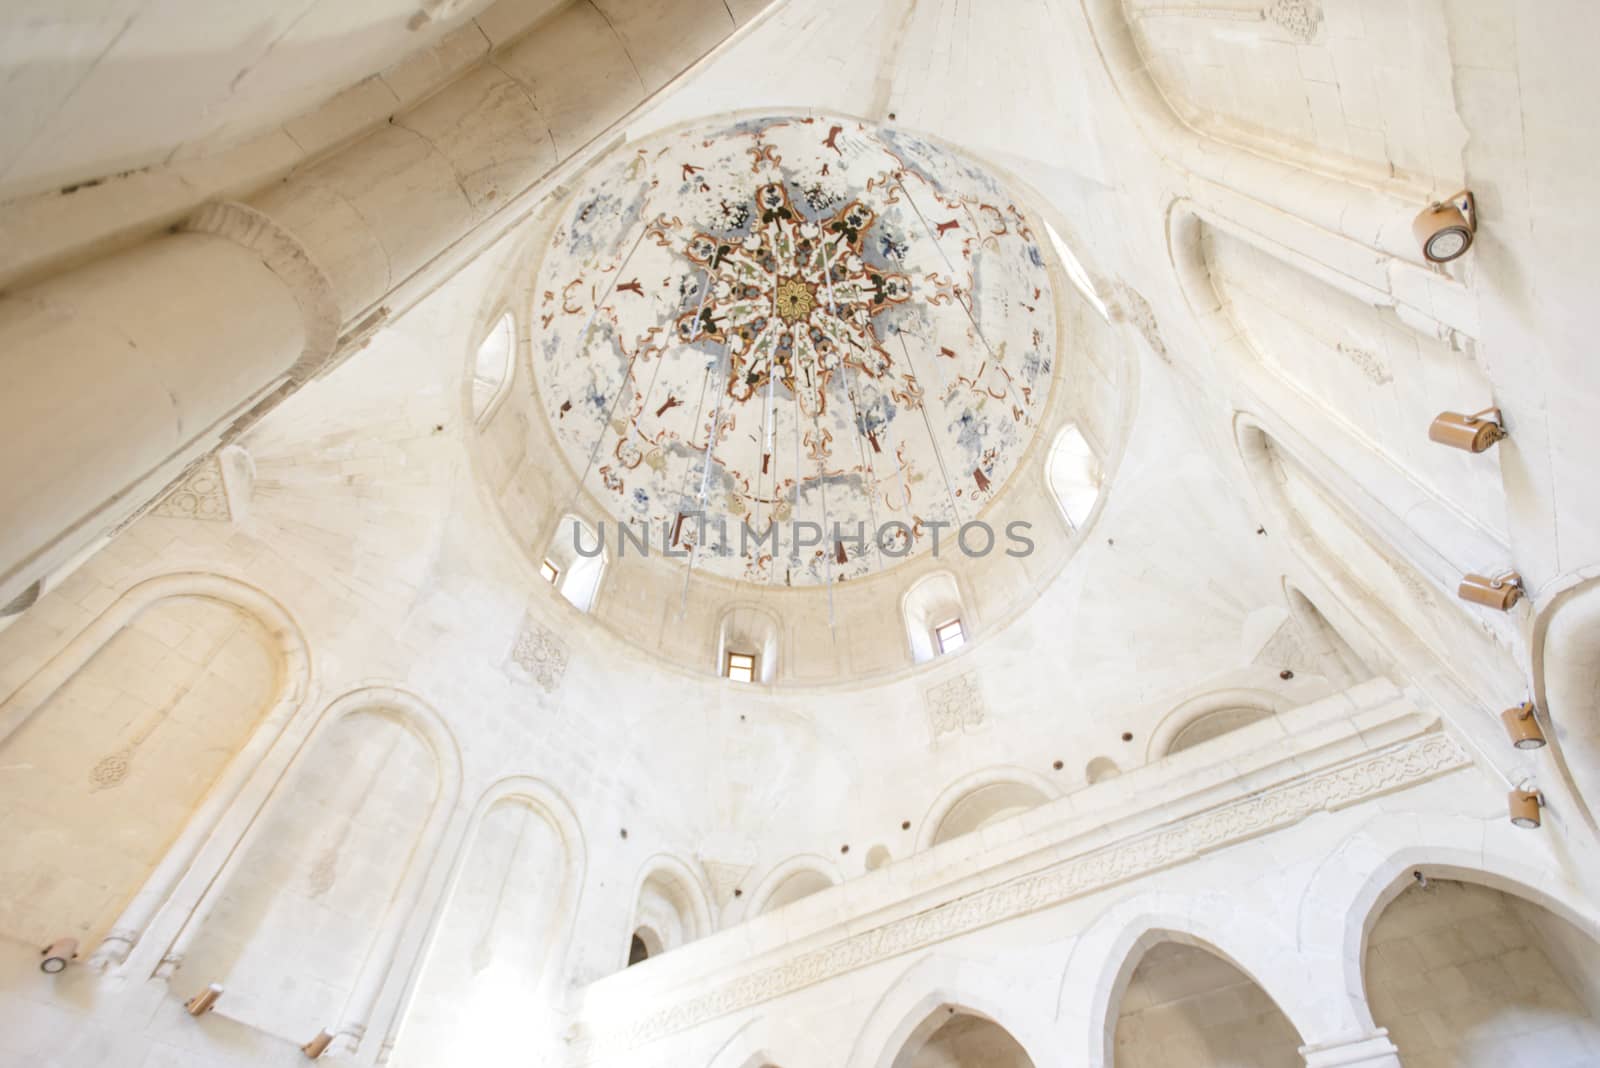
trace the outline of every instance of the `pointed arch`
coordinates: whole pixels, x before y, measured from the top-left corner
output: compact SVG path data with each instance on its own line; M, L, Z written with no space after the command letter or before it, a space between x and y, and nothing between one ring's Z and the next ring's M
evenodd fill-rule
M946 953L931 953L915 961L894 980L873 1006L844 1063L847 1068L891 1068L902 1051L932 1034L953 1011L979 1017L1000 1026L1023 1050L1036 1068L1066 1068L1072 1062L1064 1056L1049 1024L1048 984L1037 982L1038 977L1002 969L982 961Z
M623 934L623 951L618 954L620 965L627 966L630 956L629 947L635 936L642 940L651 958L712 933L715 923L710 891L701 875L679 858L664 853L653 856L642 867L631 897L633 911L629 927Z
M837 1061L826 1056L813 1035L782 1019L764 1014L741 1025L712 1055L707 1068L826 1068Z
M1333 988L1344 992L1349 1014L1364 1028L1374 1027L1365 990L1364 959L1368 934L1384 907L1409 885L1414 871L1426 876L1475 882L1535 903L1600 941L1600 911L1584 891L1580 875L1558 858L1546 843L1505 821L1427 813L1403 813L1374 817L1351 835L1318 867L1299 904L1297 941L1303 950L1326 962L1325 971L1340 978Z
M1057 988L1056 1014L1065 1057L1088 1068L1108 1068L1112 1063L1113 1040L1120 1002L1146 949L1166 940L1205 950L1236 968L1273 1000L1303 1039L1351 1032L1349 1015L1324 1008L1325 992L1313 979L1317 967L1294 944L1292 932L1276 929L1268 917L1260 917L1247 931L1239 928L1237 900L1211 893L1190 895L1153 890L1108 907L1074 942Z

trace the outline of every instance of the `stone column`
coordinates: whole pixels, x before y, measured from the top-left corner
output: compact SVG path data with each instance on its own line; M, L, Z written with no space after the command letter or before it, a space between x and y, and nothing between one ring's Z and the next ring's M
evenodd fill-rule
M202 221L231 224L236 233L221 235L208 226L168 236L0 299L0 483L0 603L71 560L80 550L124 522L196 459L224 443L233 427L285 386L309 349L332 341L310 326L278 259L292 254L293 242L258 218L218 207Z
M1398 1048L1389 1040L1387 1029L1377 1028L1370 1032L1302 1046L1299 1051L1309 1068L1401 1068Z
M540 184L562 161L581 157L600 136L728 37L735 27L725 5L707 0L664 0L663 20L678 30L652 58L648 83L597 7L569 4L482 63L373 131L238 204L209 205L183 229L0 299L0 607L101 538L120 530L192 464L221 446L388 320L396 293L450 273L452 251L470 236L511 226L540 193Z

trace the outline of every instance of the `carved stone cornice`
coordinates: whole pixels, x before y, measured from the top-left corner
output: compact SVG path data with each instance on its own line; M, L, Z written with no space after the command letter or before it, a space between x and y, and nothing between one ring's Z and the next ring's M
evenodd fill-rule
M1469 755L1449 736L1436 730L1287 781L1099 847L982 890L971 892L768 964L736 972L709 989L634 1019L608 1017L588 1022L596 1032L581 1051L580 1063L591 1063L889 958L1069 901L1298 822L1318 812L1342 808L1423 782L1470 764Z

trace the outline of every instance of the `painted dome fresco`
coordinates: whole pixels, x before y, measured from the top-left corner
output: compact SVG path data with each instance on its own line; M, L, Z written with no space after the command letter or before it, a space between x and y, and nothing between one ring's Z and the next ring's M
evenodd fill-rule
M940 533L977 520L1017 468L1049 401L1057 326L1040 234L998 180L944 148L896 130L820 117L762 119L662 135L619 150L572 199L539 268L533 361L540 399L567 464L617 525L601 535L613 545L622 526L706 573L760 584L817 585L870 575L925 552Z

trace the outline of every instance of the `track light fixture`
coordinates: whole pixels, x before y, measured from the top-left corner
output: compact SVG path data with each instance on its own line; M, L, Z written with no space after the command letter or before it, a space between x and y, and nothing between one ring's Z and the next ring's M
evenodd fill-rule
M1482 453L1507 436L1499 408L1492 407L1470 415L1449 411L1440 413L1430 425L1428 435L1431 441L1474 453Z
M57 974L65 970L69 962L77 958L79 946L78 939L68 937L56 940L41 951L40 970L47 974Z
M326 1051L333 1041L333 1036L324 1029L314 1038L301 1046L302 1053L309 1059L318 1059Z
M1535 716L1535 707L1532 701L1502 711L1501 717L1515 747L1522 750L1538 749L1546 746L1546 739Z
M1540 808L1543 804L1542 796L1538 791L1518 788L1511 791L1508 795L1509 814L1512 824L1520 828L1529 829L1538 828L1541 824Z
M1473 243L1478 222L1474 195L1469 191L1463 190L1446 199L1432 203L1415 217L1413 224L1414 235L1421 245L1424 256L1432 263L1444 263L1452 261L1465 254Z
M199 1017L211 1011L223 992L223 988L220 984L212 983L205 989L188 1000L185 1004L185 1009L188 1014L194 1017Z
M1514 571L1509 571L1497 576L1485 576L1474 572L1464 575L1458 588L1458 596L1465 601L1502 611L1509 611L1521 598L1524 592L1520 575Z

